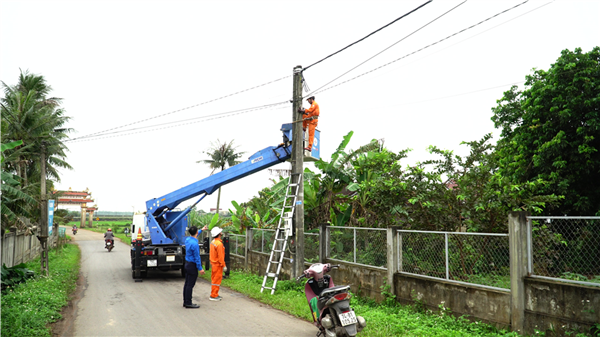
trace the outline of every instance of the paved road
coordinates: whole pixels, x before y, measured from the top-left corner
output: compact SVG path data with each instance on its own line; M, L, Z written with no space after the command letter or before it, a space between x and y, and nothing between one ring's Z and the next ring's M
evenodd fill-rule
M116 240L112 253L105 250L102 234L80 229L74 240L80 246L82 254L81 259L82 290L80 298L74 300L75 319L73 324L65 330L63 336L303 336L310 337L315 336L317 330L312 324L279 311L225 288L220 293L224 300L220 302L209 301L210 283L199 278L194 290L194 303L200 304L200 309L186 309L182 307L183 300L182 295L184 280L178 271L163 273L151 271L143 282L137 283L132 280L128 245Z

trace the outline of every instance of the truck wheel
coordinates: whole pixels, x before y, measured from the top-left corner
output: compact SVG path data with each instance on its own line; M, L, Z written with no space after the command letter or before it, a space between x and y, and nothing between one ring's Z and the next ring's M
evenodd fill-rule
M132 270L132 278L135 279L135 270Z

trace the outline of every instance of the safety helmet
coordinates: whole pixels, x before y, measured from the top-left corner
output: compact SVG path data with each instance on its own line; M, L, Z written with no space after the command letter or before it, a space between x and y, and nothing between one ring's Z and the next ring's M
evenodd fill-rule
M211 236L214 237L218 236L222 231L222 229L218 227L214 227L211 231Z
M112 231L112 229L110 228L108 228L108 231Z

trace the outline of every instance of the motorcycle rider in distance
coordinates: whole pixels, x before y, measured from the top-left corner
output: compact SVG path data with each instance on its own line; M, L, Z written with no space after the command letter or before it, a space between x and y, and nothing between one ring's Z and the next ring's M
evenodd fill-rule
M105 241L107 239L111 240L111 244L112 244L114 248L114 235L111 228L108 228L107 232L105 234L104 232L104 237Z
M73 225L72 230L73 233L76 233L77 231L78 230L76 225Z

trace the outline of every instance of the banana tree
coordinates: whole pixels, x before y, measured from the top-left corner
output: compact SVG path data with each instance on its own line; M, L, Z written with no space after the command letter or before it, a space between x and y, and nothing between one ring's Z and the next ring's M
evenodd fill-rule
M29 206L35 205L37 203L35 199L21 189L20 177L4 170L4 151L12 149L23 144L24 143L20 140L5 144L1 144L1 159L0 163L2 164L1 176L2 184L0 185L1 191L1 204L2 226L2 233L5 229L15 225L26 225L21 219L22 216L28 216L30 207Z

